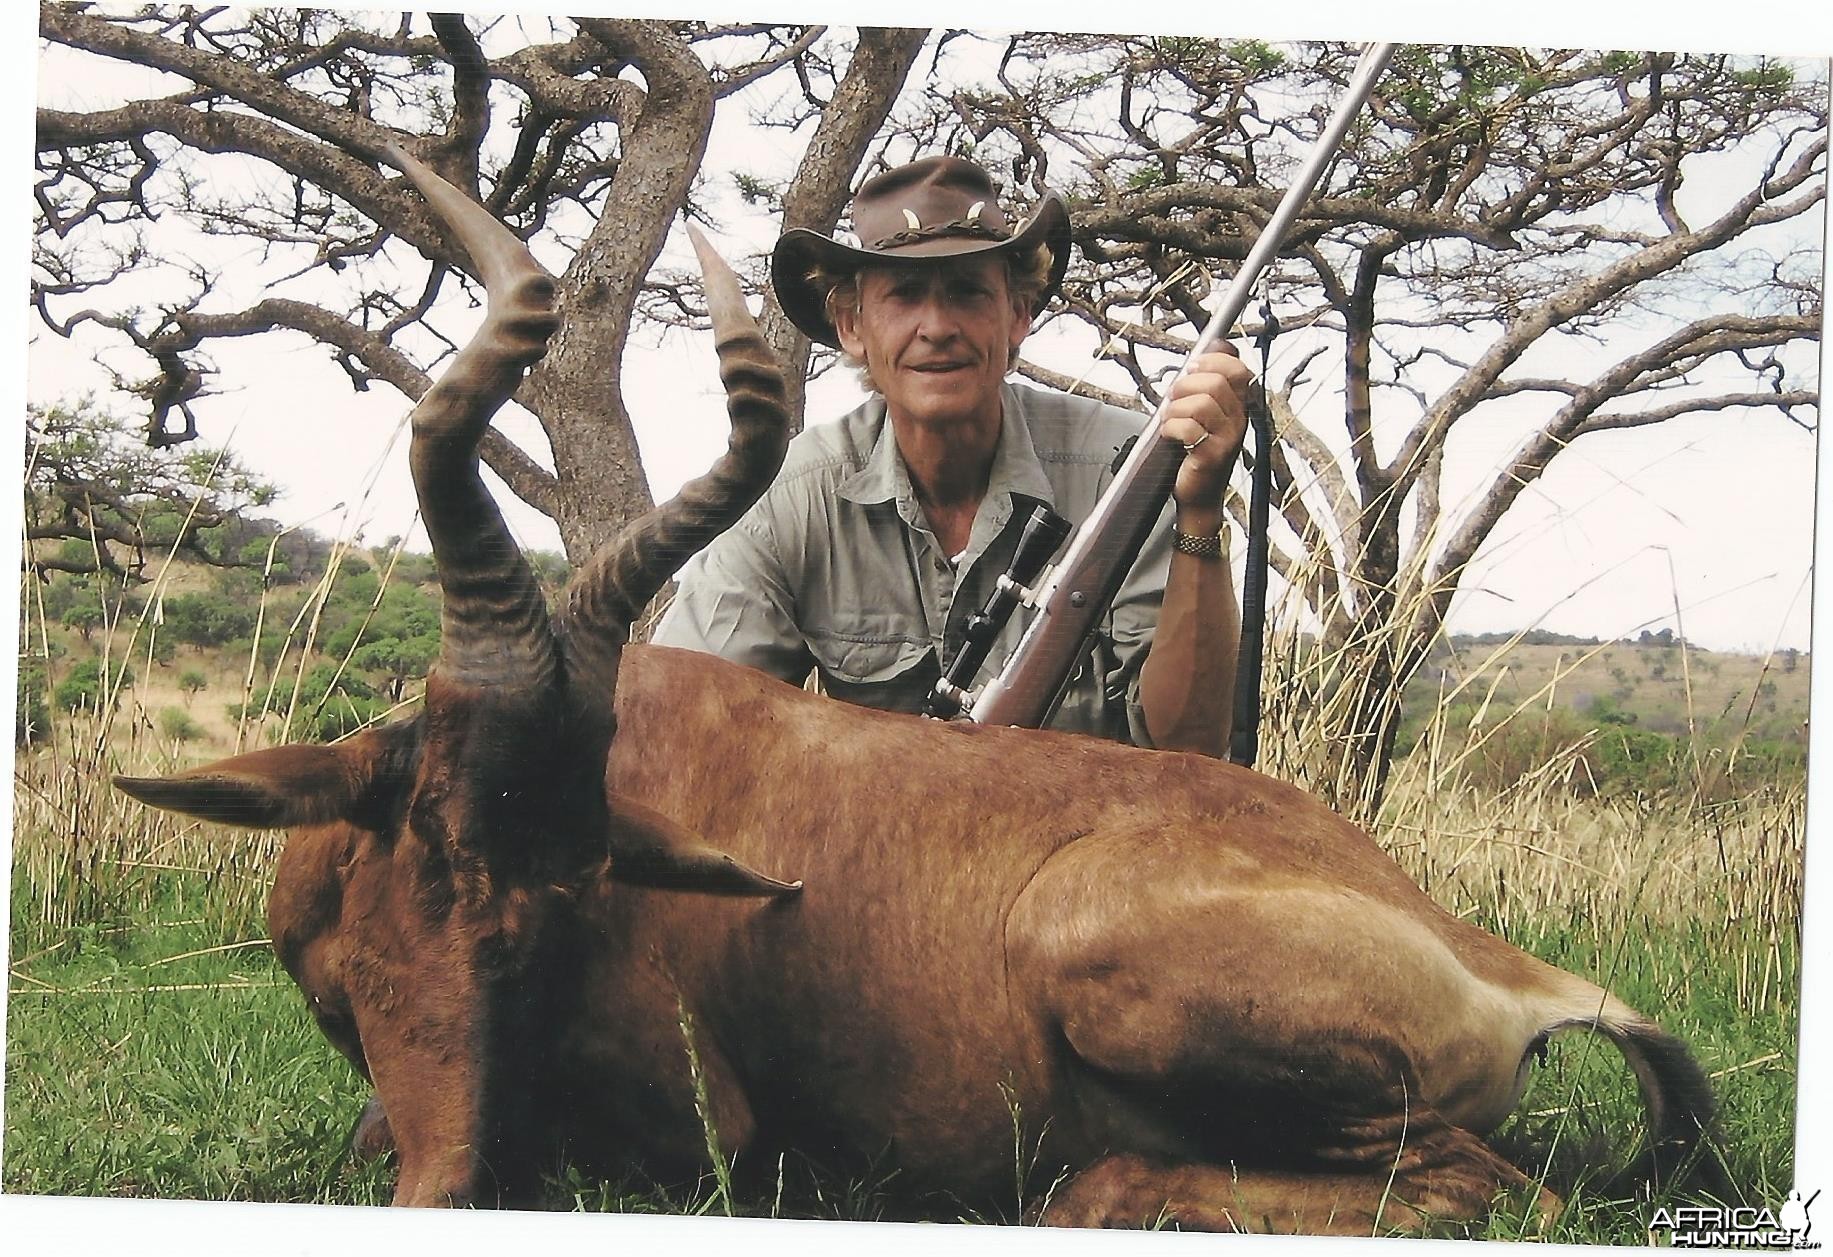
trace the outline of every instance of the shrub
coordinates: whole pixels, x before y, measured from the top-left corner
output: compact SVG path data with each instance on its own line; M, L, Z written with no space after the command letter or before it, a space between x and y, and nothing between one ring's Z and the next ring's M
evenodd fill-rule
M78 601L70 604L63 611L59 619L64 626L75 629L85 642L91 641L93 631L104 623L104 612L101 606L91 601Z
M1591 720L1602 726L1630 726L1637 723L1638 717L1634 714L1621 709L1614 696L1597 696L1585 707L1585 715Z
M1600 730L1598 737L1586 749L1583 757L1601 793L1634 793L1653 794L1682 784L1686 776L1684 747L1680 739L1657 732L1620 725L1610 725Z
M64 618L72 607L83 600L95 601L89 582L80 582L70 572L53 572L42 584L38 592L38 599L47 618L57 623L68 623Z
M57 709L65 711L86 710L98 711L105 683L100 659L91 658L77 662L55 688L53 695ZM120 679L120 686L131 684L134 675L130 669L123 672Z
M193 593L177 595L164 600L164 631L177 641L200 648L225 644L248 636L254 629L255 614L252 609L228 598L212 594Z
M321 741L329 741L354 731L380 717L389 706L362 677L346 669L340 675L334 663L323 663L304 676L299 686L296 709L301 719L300 731L306 736Z
M165 667L173 662L176 654L176 644L169 635L155 631L147 641L148 652L153 663L161 667Z
M355 652L351 660L357 667L383 675L389 696L394 701L401 700L407 680L425 677L432 663L438 656L439 640L435 634L405 638L386 637L363 646Z
M238 554L238 562L258 571L265 570L269 578L278 581L283 581L291 575L291 563L285 551L273 545L270 539L256 538L244 543ZM269 564L270 547L273 552L271 568Z
M171 707L166 707L159 713L158 728L162 736L178 742L189 742L202 735L203 730L183 709Z

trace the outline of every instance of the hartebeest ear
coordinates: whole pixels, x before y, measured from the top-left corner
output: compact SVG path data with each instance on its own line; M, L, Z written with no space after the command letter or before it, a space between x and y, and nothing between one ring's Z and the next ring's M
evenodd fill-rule
M723 895L772 897L800 892L802 881L784 882L758 872L723 851L700 842L698 836L667 817L621 794L608 792L611 832L611 880L639 886Z
M216 822L258 828L278 828L342 820L365 821L376 811L382 789L400 774L403 739L392 729L369 731L334 746L295 744L245 753L166 778L115 776L114 783L120 790L151 806Z

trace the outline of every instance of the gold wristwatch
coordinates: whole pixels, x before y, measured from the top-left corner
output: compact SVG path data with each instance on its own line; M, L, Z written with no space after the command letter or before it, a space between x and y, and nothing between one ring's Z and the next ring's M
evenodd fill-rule
M1218 559L1226 557L1226 549L1222 534L1190 535L1174 528L1174 551L1201 558Z

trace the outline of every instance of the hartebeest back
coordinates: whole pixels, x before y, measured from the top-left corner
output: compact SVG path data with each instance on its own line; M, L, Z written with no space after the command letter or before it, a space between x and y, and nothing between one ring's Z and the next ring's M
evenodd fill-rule
M592 1168L695 1174L707 1155L696 1082L727 1152L749 1165L794 1148L823 1161L895 1167L906 1187L984 1203L1011 1191L1013 1102L1038 1138L1038 1188L1073 1175L1039 1207L1045 1221L1354 1232L1483 1214L1497 1191L1529 1182L1478 1138L1510 1112L1535 1051L1555 1030L1584 1025L1606 1033L1632 1063L1651 1111L1649 1170L1669 1177L1701 1151L1712 1108L1707 1080L1681 1045L1593 984L1553 968L1436 907L1366 835L1296 789L1221 762L1042 732L952 725L842 706L715 659L625 644L630 620L688 554L736 518L775 473L785 428L781 381L726 269L698 239L734 422L733 446L717 467L586 566L552 617L477 475L477 441L554 324L550 286L518 240L403 154L396 158L459 235L491 292L486 325L414 412L413 469L446 597L445 645L419 717L327 747L283 746L162 780L120 779L137 798L216 820L292 827L269 907L275 946L327 1035L373 1083L400 1159L399 1204L520 1200L561 1152ZM681 1027L695 1026L693 1075Z

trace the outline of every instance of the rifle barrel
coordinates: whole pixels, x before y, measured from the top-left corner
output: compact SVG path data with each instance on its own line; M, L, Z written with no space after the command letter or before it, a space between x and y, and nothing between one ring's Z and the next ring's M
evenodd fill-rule
M1039 727L1051 716L1085 640L1114 597L1168 498L1185 451L1161 434L1170 402L1170 387L1110 485L1071 540L1035 618L999 674L986 684L967 715L976 722ZM1392 43L1368 44L1335 111L1222 297L1172 381L1182 378L1239 319L1263 270L1269 265L1393 53Z

